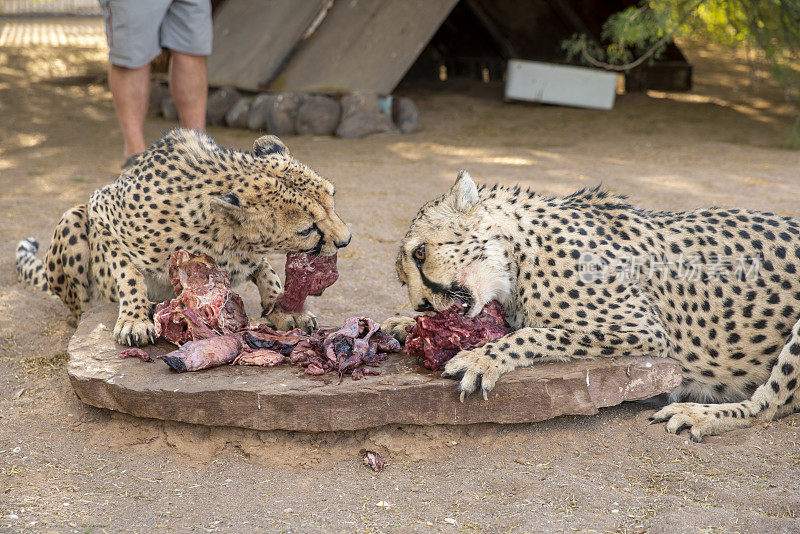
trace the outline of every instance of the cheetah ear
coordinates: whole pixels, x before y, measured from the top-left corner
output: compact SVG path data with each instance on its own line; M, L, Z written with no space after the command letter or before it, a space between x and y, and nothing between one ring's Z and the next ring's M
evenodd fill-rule
M476 204L480 202L478 190L476 185L469 174L466 170L461 170L458 175L454 184L451 188L449 194L454 208L458 211L467 211Z
M289 150L281 140L277 136L267 135L256 139L253 146L253 152L258 156L263 157L273 155L277 155L285 157L291 157Z

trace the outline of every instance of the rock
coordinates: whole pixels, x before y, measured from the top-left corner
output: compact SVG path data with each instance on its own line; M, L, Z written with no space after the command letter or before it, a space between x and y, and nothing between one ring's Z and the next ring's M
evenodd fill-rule
M84 403L143 417L219 426L233 426L264 430L334 431L359 429L394 424L468 424L484 422L509 423L534 422L569 414L593 415L599 408L651 397L672 390L681 383L680 367L674 360L648 356L585 360L563 363L544 363L503 375L486 402L477 393L460 404L455 383L419 366L414 359L404 355L391 355L380 367L382 375L355 381L346 376L341 383L335 373L314 377L300 373L296 367L285 365L269 368L225 366L193 373L175 373L162 361L148 363L132 358L120 359L121 347L114 342L112 333L117 314L116 304L103 304L84 313L68 348L70 358L67 368L73 389ZM163 341L145 348L152 356L166 353L174 347Z
M261 130L266 128L267 122L267 115L272 107L275 96L267 93L262 93L255 97L250 107L250 112L247 124L247 128L253 130Z
M336 135L343 138L358 138L371 134L389 131L393 129L393 124L388 116L380 112L378 95L354 93L341 98L342 119L336 130Z
M419 116L418 109L410 98L404 97L396 97L392 99L392 119L399 131L403 134L411 133L417 130L419 125Z
M253 101L253 98L247 97L241 97L227 113L225 117L225 122L229 127L243 128L247 128L250 114L251 105Z
M303 135L330 135L334 133L340 120L341 110L339 103L335 100L331 98L322 96L308 97L298 110L296 120L296 129L298 134Z
M306 96L296 93L280 93L276 95L268 112L267 117L266 125L268 133L279 136L290 135L296 133L296 119L299 108L304 103Z
M217 126L225 124L225 118L227 113L238 101L241 97L240 93L235 89L231 87L223 87L209 95L207 102L207 117L209 124Z
M368 112L358 112L343 120L336 129L336 135L343 138L359 138L370 134L391 131L393 127L391 120L388 116L381 114L376 114Z
M178 110L175 102L172 96L167 96L161 100L161 113L164 118L169 121L174 121L178 120L179 116Z
M163 85L157 81L155 81L151 84L149 96L149 102L147 114L150 117L159 117L162 113L161 103L164 99L171 96L169 88L167 86Z
M359 112L380 113L379 97L375 94L353 93L341 97L342 118L345 119Z

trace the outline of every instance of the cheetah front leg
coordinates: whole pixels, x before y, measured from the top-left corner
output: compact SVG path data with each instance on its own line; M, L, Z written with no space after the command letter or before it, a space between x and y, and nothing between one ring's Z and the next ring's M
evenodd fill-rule
M156 337L154 325L151 316L153 305L147 297L147 287L145 279L141 272L134 266L128 254L120 245L118 241L108 229L101 225L97 225L92 232L94 239L98 239L99 249L103 251L102 260L105 264L107 273L110 278L109 290L115 286L116 292L116 299L119 303L119 309L118 318L113 332L116 342L122 345L139 346L154 343Z
M691 440L698 442L706 435L715 435L732 429L748 427L758 422L765 422L794 412L800 407L798 393L798 381L800 377L800 321L794 325L791 334L771 371L770 376L766 383L758 387L750 399L741 402L717 404L683 403L675 403L667 406L656 413L650 418L652 423L666 422L666 431L676 434L688 428Z
M667 349L666 335L658 320L642 318L640 328L618 328L606 326L586 331L561 328L537 327L522 328L496 341L475 349L462 351L446 363L442 377L459 381L458 391L462 402L472 392L481 389L484 399L488 399L488 395L501 375L517 368L530 366L538 362L561 361L579 358L609 357L651 353L665 354Z
M257 285L259 291L262 311L261 316L266 319L276 330L290 330L296 328L309 332L318 328L317 320L314 314L306 310L300 313L287 312L275 304L282 291L282 286L278 275L266 259L262 259L260 264L251 276L252 281Z

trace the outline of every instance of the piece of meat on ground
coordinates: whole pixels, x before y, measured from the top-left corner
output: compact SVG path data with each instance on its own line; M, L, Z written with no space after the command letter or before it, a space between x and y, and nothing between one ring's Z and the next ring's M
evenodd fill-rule
M373 451L363 451L364 457L362 463L374 471L379 472L383 470L388 463L388 461L378 453Z
M338 279L337 260L337 255L325 256L299 253L287 255L285 270L284 293L278 298L277 305L284 311L295 313L302 313L307 296L319 296Z
M258 349L253 351L242 352L233 360L232 364L237 365L242 365L265 366L271 367L282 363L286 360L286 356L278 352L267 349Z
M120 356L121 358L136 357L141 359L146 362L152 362L155 360L148 353L143 350L139 348L129 348L121 351ZM156 356L157 359L161 356Z
M196 255L180 248L170 258L169 277L177 296L158 305L154 314L156 334L179 346L189 341L209 338L213 336L233 333L245 327L248 322L242 299L232 290L229 277L210 257L204 254Z
M234 360L233 364L240 365L274 366L284 362L290 355L298 343L305 339L306 334L298 329L286 332L273 330L269 326L261 324L259 325L250 325L247 330L241 332L243 349L240 355Z
M346 320L344 326L337 330L323 329L316 331L297 344L290 354L290 363L304 367L307 374L320 375L326 372L337 372L342 376L350 373L355 380L367 375L381 374L379 370L368 368L378 366L387 356L387 352L399 352L402 348L396 340L379 332L380 325L365 317L353 317Z
M380 374L376 372L368 371L361 365L376 366L387 357L386 352L398 352L401 347L395 340L389 341L385 335L379 333L380 325L366 317L351 317L346 320L343 327L326 335L323 344L324 353L327 361L341 376L348 373L352 374L354 379L358 379L367 374Z
M455 305L432 316L417 316L414 324L406 328L408 335L405 342L406 351L411 355L416 356L425 367L434 371L460 351L479 347L489 342L494 341L510 333L511 329L505 319L504 310L498 301L489 301L476 317L471 318L463 316L463 308Z
M288 356L296 345L308 337L308 334L299 329L287 331L277 331L264 324L250 325L247 330L242 332L245 345L253 349L267 349L274 350Z
M194 371L231 363L240 354L242 347L239 335L224 335L201 340L187 342L179 348L160 357L173 369L179 372Z

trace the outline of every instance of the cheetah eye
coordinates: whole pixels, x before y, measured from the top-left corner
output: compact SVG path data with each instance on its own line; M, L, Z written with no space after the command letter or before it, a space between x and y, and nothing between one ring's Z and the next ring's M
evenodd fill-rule
M414 249L412 253L413 258L420 263L425 261L426 257L425 244L421 244Z
M310 235L314 230L314 225L310 227L297 233L300 237L306 237Z

